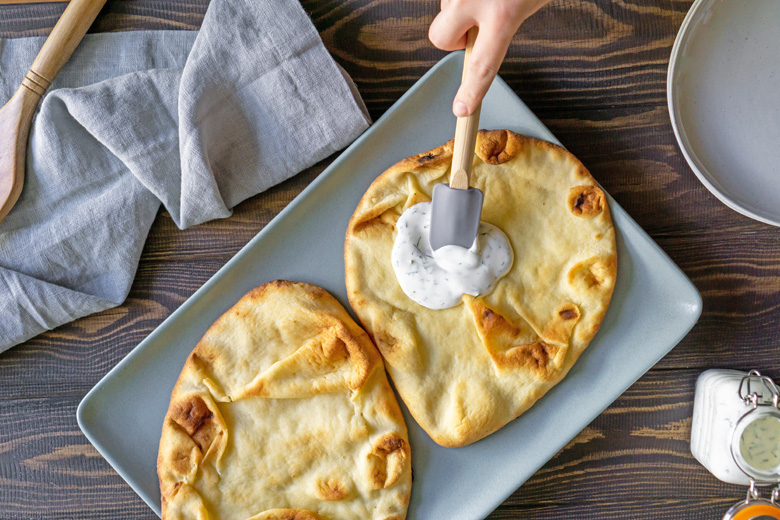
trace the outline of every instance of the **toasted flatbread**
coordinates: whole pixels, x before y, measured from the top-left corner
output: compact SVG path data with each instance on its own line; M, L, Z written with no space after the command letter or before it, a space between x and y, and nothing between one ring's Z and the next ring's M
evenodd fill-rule
M598 330L610 301L616 278L616 237L606 197L581 162L561 147L504 130L479 131L471 184L484 192L482 220L500 228L507 235L514 252L514 265L486 297L464 296L456 307L433 311L414 302L402 291L391 265L391 252L396 234L395 223L408 207L431 200L433 185L448 181L452 156L452 142L397 163L375 180L363 197L349 223L345 245L346 280L349 301L382 354L397 391L418 423L437 443L451 448L472 443L499 429L528 408L566 375Z
M340 304L323 289L307 284L276 280L249 292L211 327L187 359L171 397L171 403L164 421L157 465L161 491L163 519L276 520L402 520L406 513L411 485L410 449L404 420L384 372L381 357L365 332L352 320Z

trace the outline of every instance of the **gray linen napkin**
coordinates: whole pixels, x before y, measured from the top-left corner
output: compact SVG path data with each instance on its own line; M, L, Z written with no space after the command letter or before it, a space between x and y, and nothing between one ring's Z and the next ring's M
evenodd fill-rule
M366 112L351 82L330 57L311 22L296 0L212 0L199 32L151 31L87 35L42 102L31 133L24 192L15 207L0 225L0 352L41 332L86 315L119 305L127 296L147 233L162 202L180 228L231 215L233 205L286 179L349 144L370 124ZM41 38L0 40L0 103L11 97L42 44Z

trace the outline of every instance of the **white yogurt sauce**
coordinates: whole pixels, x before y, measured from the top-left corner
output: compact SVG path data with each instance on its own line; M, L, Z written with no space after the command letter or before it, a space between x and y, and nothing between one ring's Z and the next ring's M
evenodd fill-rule
M739 397L740 384L746 372L721 369L710 369L701 374L697 381L691 430L691 452L714 476L725 482L747 486L751 480L739 467L732 456L732 449L743 465L758 471L773 473L780 471L780 419L763 411L764 406L746 416L753 408ZM733 437L743 415L749 422L737 439ZM732 447L732 442L739 443Z
M513 251L505 234L497 227L484 222L480 223L477 239L471 249L449 244L433 252L429 240L431 213L431 203L425 202L409 207L396 222L397 233L392 251L392 265L401 288L412 300L430 309L444 309L460 304L463 295L484 296L493 290L497 281L509 271L513 262Z
M721 369L712 369L706 371L699 376L696 387L691 433L691 451L695 458L717 478L725 482L741 485L749 485L749 477L742 472L736 464L731 454L731 437L737 422L750 408L738 396L739 385L746 372Z

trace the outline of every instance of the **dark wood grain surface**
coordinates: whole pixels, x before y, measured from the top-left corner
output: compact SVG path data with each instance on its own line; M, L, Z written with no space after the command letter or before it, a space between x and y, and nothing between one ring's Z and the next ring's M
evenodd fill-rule
M490 519L715 519L744 494L743 489L717 481L691 457L688 445L695 378L704 368L761 368L774 377L780 376L780 251L780 230L748 219L724 207L695 179L676 145L665 102L666 72L672 43L691 0L555 0L530 19L516 37L500 73L514 90L696 284L704 299L704 311L698 325L683 341L492 514ZM327 166L329 160L240 205L232 217L179 231L167 213L161 211L150 233L130 295L124 305L65 325L0 355L0 519L150 519L155 516L81 435L74 414L82 395L181 304ZM377 118L444 54L427 43L427 29L439 2L417 0L303 0L333 57L353 76L373 117ZM91 31L199 28L208 0L110 0ZM0 5L0 37L47 35L66 4L44 4Z

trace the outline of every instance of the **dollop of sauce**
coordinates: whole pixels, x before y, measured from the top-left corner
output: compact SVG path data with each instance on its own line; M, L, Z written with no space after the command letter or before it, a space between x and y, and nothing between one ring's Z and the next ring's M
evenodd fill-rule
M780 419L773 416L766 416L757 419L750 423L742 433L740 440L740 451L744 461L752 467L762 471L771 471L780 466Z
M410 207L404 212L396 223L397 233L392 251L392 265L399 283L404 293L417 303L433 310L449 308L461 302L463 295L484 296L494 289L497 281L509 271L513 262L513 251L506 235L497 227L484 222L480 223L477 239L471 249L449 244L433 252L429 239L431 215L431 202L423 202Z

